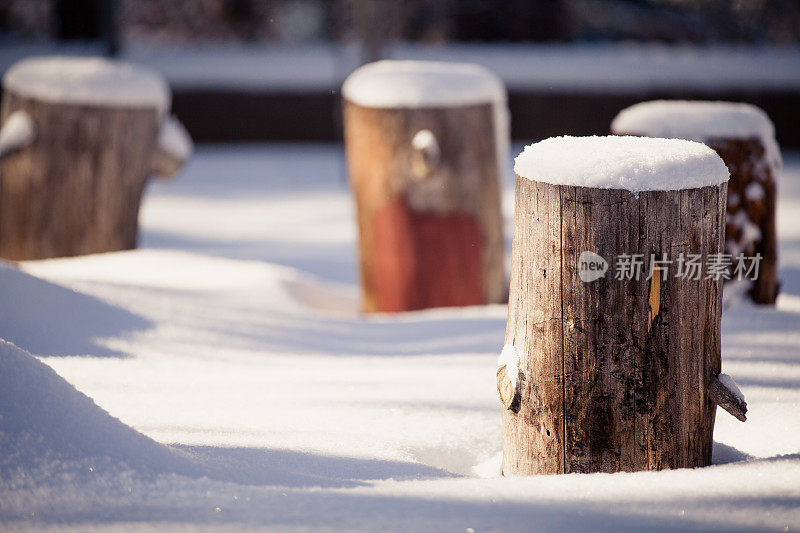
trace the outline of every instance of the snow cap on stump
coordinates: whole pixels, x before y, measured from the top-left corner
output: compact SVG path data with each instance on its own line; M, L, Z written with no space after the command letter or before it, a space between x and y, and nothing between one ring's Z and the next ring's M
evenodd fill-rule
M604 136L578 137L564 136L552 138L527 146L515 160L514 172L520 177L551 184L607 189L623 189L631 192L692 189L722 184L729 179L729 170L714 150L701 143L687 140L624 136Z
M713 139L745 140L750 139L759 139L766 150L770 163L779 167L781 163L780 151L775 138L774 126L768 115L761 109L751 104L717 101L657 100L635 104L621 111L612 122L611 131L616 134L636 135L669 138L678 138L703 142Z
M167 82L161 75L150 69L97 57L44 56L22 60L11 67L4 76L2 83L4 89L22 96L50 103L120 107L153 107L163 114L169 109L171 97Z
M347 101L363 107L382 109L404 109L449 108L474 105L491 104L493 110L495 139L497 149L498 175L503 176L509 152L510 136L510 118L507 106L507 93L504 83L495 73L480 65L469 63L403 60L384 60L364 65L350 74L343 84L342 94Z
M385 60L368 64L357 69L344 82L342 90L343 96L351 102L366 107L384 108L423 107L447 107L487 103L504 103L506 99L506 90L501 80L489 70L477 64L422 61L401 61Z
M621 111L612 122L611 128L614 133L641 135L654 137L677 138L701 141L711 138L731 138L738 139L774 137L774 126L765 112L759 108L750 104L716 101L657 100L635 104Z

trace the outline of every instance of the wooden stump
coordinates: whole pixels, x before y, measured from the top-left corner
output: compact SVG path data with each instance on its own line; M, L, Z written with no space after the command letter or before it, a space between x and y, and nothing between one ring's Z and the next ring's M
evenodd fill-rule
M350 181L356 201L360 239L360 260L364 310L368 312L393 312L445 306L460 306L503 302L506 296L499 186L504 137L498 134L498 104L492 95L482 94L475 103L461 103L456 93L454 104L412 105L402 101L372 103L365 105L353 85L364 81L358 70L345 85L344 117L346 151ZM392 62L382 62L383 67L393 68Z
M726 252L734 258L742 253L752 258L758 254L761 258L758 275L752 282L748 293L754 302L761 304L775 304L779 287L777 272L777 237L776 233L777 169L774 165L768 164L769 158L764 142L760 138L740 139L729 139L711 138L704 141L719 154L726 163L731 173L728 196L726 234Z
M33 126L30 136L23 139L10 133L13 141L0 151L0 256L14 261L78 255L135 248L137 239L137 220L140 201L148 176L156 172L168 177L178 171L191 151L191 142L180 124L164 114L169 101L168 87L156 74L99 59L46 58L24 61L12 68L4 79L4 90L0 119L7 134L21 121ZM124 100L126 83L138 99Z
M761 109L750 105L725 102L679 101L653 101L635 105L622 111L612 123L612 132L621 135L643 135L655 137L675 137L700 141L714 149L728 166L731 176L728 196L726 238L726 253L731 255L733 262L740 253L749 258L760 256L758 275L754 280L746 280L749 295L755 303L774 304L778 293L777 263L776 210L777 182L781 166L780 151L774 137L774 128L769 118Z
M504 352L498 368L498 388L503 404L503 474L508 475L630 471L710 465L716 403L708 395L720 372L721 280L711 279L682 279L674 275L679 254L701 254L703 262L723 249L727 184L680 190L630 192L626 190L550 184L517 176L509 308ZM642 254L641 276L618 279L615 264L623 254ZM648 280L650 255L674 260L672 264L656 263L655 274Z

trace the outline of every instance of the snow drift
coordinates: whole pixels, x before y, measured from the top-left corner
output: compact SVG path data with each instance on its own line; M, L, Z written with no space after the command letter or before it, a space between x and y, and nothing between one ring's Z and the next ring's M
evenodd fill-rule
M178 451L158 443L127 426L100 408L89 398L77 390L46 365L13 344L0 339L0 478L24 470L39 470L48 464L77 462L91 466L93 460L147 471L189 473L194 471L190 461Z
M107 337L118 337L152 327L151 322L126 310L111 305L101 300L37 278L0 262L0 336L34 354L44 356L84 355L101 356L119 356L124 355L103 345L100 339Z

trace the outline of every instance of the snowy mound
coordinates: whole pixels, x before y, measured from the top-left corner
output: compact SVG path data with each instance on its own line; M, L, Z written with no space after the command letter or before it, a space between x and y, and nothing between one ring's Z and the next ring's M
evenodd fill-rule
M85 105L102 105L128 107L153 107L163 114L170 106L171 97L169 88L164 78L154 71L146 68L96 57L75 57L47 56L22 60L10 68L3 78L3 88L23 96L53 103Z
M503 83L494 73L483 67L474 64L419 61L397 61L385 60L366 65L354 71L345 81L342 90L344 97L351 102L367 107L385 108L455 106L485 103L505 103L506 93Z
M13 344L0 340L0 477L20 468L39 466L52 461L83 461L89 459L104 459L133 468L157 471L190 471L189 461L173 449L158 443L130 428L100 408L89 398L78 391L46 365Z
M521 177L550 184L610 189L622 189L637 193L641 191L674 190L697 188L724 183L729 179L729 171L720 157L710 148L700 143L686 140L620 136L596 137L575 137L566 136L552 138L527 146L515 160L514 172Z
M37 278L0 262L0 330L2 337L32 353L43 356L89 355L94 356L117 356L124 355L103 345L102 339L126 336L135 332L150 329L151 322L126 310L109 304L101 300Z

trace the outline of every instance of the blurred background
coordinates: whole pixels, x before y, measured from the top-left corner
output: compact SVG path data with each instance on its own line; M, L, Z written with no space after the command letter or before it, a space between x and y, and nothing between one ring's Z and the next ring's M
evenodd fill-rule
M173 109L197 141L333 141L341 139L339 90L345 77L358 65L381 58L405 58L474 61L496 71L508 86L514 139L533 140L559 134L604 134L617 111L638 101L656 98L693 98L744 101L763 107L775 122L779 142L785 147L800 147L800 1L789 0L410 0L0 0L0 70L25 56L47 54L104 54L151 66L166 75L174 91Z

